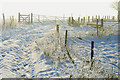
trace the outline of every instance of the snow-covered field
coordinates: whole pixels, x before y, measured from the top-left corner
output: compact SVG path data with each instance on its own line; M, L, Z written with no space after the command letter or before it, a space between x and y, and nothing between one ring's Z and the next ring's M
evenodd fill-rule
M0 38L1 42L0 43L1 44L0 49L0 79L3 78L33 78L70 78L70 76L73 78L105 78L112 77L117 78L118 76L118 69L120 69L120 67L118 67L118 56L119 58L118 51L118 33L117 35L118 28L118 24L114 23L110 22L112 23L104 23L104 36L100 37L96 37L96 29L89 26L84 26L74 27L61 24L60 23L59 30L59 35L56 31L56 25L55 25L48 23L44 24L36 23L29 25L20 26L12 28L8 28L3 30L1 30L1 35L2 34ZM74 64L72 63L67 54L64 44L65 34L65 30L68 30L68 35L67 50L69 51L70 55L74 61ZM91 67L91 61L90 63L91 53L91 41L94 41L94 52L93 67ZM80 39L78 38L82 38L82 40Z

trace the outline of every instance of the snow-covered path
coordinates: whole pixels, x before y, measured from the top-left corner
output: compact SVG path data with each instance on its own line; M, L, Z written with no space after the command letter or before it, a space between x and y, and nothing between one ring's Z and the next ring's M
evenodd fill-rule
M23 77L32 78L36 77L37 78L42 78L47 77L45 78L54 77L69 77L72 73L73 77L107 77L107 73L114 75L116 78L118 75L118 37L117 35L113 35L100 37L84 37L84 34L82 35L78 35L82 32L84 33L89 30L93 28L87 26L81 27L82 28L77 27L61 26L60 30L63 31L67 30L66 29L71 33L67 34L69 35L68 39L68 43L72 45L73 52L72 50L71 55L75 61L75 64L72 64L70 60L68 58L62 61L63 62L55 61L51 61L55 59L53 59L49 57L44 55L42 51L35 48L36 46L35 41L37 40L41 43L42 43L41 39L45 39L44 38L46 34L49 35L49 31L50 32L55 30L55 26L47 25L43 26L36 23L35 24L29 25L25 25L25 27L18 27L11 29L12 28L8 28L3 31L2 32L2 37L0 37L0 40L2 40L2 46L0 46L0 78L13 78L17 77L18 78ZM94 41L95 43L95 47L94 51L95 55L94 54L95 66L96 66L94 70L93 71L89 70L90 65L91 64L83 61L87 61L90 59L90 55L91 41ZM79 40L76 35L83 37L82 40ZM106 69L106 71L108 72L104 73ZM42 45L39 47L43 47ZM78 31L81 30L80 32Z
M11 29L9 28L3 31L2 34L1 41L2 39L2 46L0 47L1 51L0 62L1 66L0 64L0 71L1 69L0 73L1 78L4 77L21 77L21 75L25 76L27 75L29 77L33 77L33 72L32 70L34 69L28 69L30 68L34 68L32 67L28 67L33 65L34 61L31 61L29 56L30 56L29 54L33 53L33 55L36 54L35 51L34 41L33 40L37 38L40 38L45 35L43 34L52 28L48 27L50 28L44 28L47 26L41 27L36 26L38 25L28 25L30 26L20 27L19 27Z

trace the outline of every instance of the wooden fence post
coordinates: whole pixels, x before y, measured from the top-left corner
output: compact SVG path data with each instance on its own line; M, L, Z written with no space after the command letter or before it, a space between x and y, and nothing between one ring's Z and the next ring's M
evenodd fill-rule
M58 41L59 45L60 44L60 40L59 33L59 25L57 23L56 28Z
M74 65L74 60L72 60L72 57L71 57L67 48L67 39L68 31L66 29L65 36L65 46L67 53L68 56Z
M20 13L18 13L18 23L20 23Z
M107 15L107 20L108 22L109 18Z
M93 66L93 62L94 50L93 51L94 47L94 41L91 41L91 65L90 70L92 70Z
M112 18L113 22L115 20L115 16L113 16Z
M78 23L80 26L80 17L78 17Z
M12 19L14 23L14 16L12 16Z
M10 15L10 27L12 24L12 17Z
M31 23L33 23L33 13L31 13Z
M83 19L83 24L85 24L85 16Z
M66 29L65 36L65 48L67 45L67 35L68 31Z
M3 25L5 25L5 17L3 12Z
M57 23L56 28L58 34L59 32L59 25Z
M106 15L105 17L105 22L106 20Z
M99 36L98 24L98 18L97 20L97 25L96 23L97 31L97 36Z
M72 16L72 24L74 24L74 20Z
M81 19L81 25L83 25L83 19Z
M94 16L92 16L92 23L94 20Z
M14 16L12 16L12 24L14 25L15 24L14 21Z
M100 20L100 16L98 16L99 21Z
M94 47L94 41L91 41L91 61L92 61L94 53L94 49L93 51Z
M68 25L72 24L71 23L71 18L69 16L68 21Z
M103 27L103 19L101 19L101 27Z
M101 23L102 33L103 36L103 19L101 19Z
M96 16L96 21L97 19L97 14Z

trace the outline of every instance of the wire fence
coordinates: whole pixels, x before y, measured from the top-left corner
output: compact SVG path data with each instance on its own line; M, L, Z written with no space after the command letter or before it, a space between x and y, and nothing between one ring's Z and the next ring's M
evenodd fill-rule
M46 15L38 15L38 14L33 14L33 23L39 23L42 24L44 26L44 25L51 25L51 26L56 26L56 24L59 24L61 26L61 29L59 29L64 31L61 31L61 33L62 35L61 35L61 38L63 38L63 45L65 42L64 42L64 38L65 38L64 32L65 32L65 30L69 29L68 31L68 38L69 40L68 40L68 43L69 45L68 45L68 48L70 48L70 46L71 44L74 44L74 48L73 48L75 52L74 52L74 54L69 54L72 55L73 57L78 57L78 55L80 60L83 60L85 62L90 60L89 57L86 58L86 55L84 53L86 51L86 54L89 54L89 56L92 56L90 55L91 52L90 51L91 50L91 46L90 43L91 43L91 40L87 39L84 38L82 39L82 37L77 37L78 34L76 34L74 33L74 28L75 28L75 26L74 25L71 25L72 30L68 28L70 28L70 25L68 24L68 19L69 17L60 17L60 16L46 16ZM95 57L94 60L98 60L99 61L99 58L101 58L99 57L99 53L104 51L103 50L99 49L99 47L95 46L94 51L95 52L94 57ZM50 48L49 50L51 49L51 45L50 44L54 45L52 43L49 43L49 47L46 47L46 51L47 51L47 48ZM107 24L107 25L110 25L111 27L116 26L118 23L114 23L111 26L110 24ZM55 60L58 60L59 55L58 57L54 57L55 58ZM10 21L14 21L13 18L12 19L10 18ZM79 21L75 20L75 23L77 23ZM49 34L48 38L49 37L54 34L51 34L51 35ZM55 39L54 41L59 41L56 38ZM58 35L57 36L54 35L53 37L58 37ZM55 48L57 46L57 44L55 44L56 46L53 46ZM91 23L93 23L92 21L92 19L90 20ZM79 47L79 49L78 50L76 49L77 47ZM109 49L112 49L112 47L109 47ZM52 40L47 40L47 41L52 41ZM39 46L36 41L37 46ZM98 45L100 45L100 43L97 43ZM89 20L86 20L87 23ZM80 27L80 26L76 26L76 27ZM103 27L106 26L105 24ZM81 47L83 46L83 48L80 48ZM4 24L7 24L4 22ZM50 38L50 39L53 39L53 38ZM117 51L114 52L117 53ZM96 22L94 21L94 23ZM105 22L103 24L107 22ZM81 41L80 39L82 39ZM48 52L49 54L50 52ZM112 61L111 63L113 63ZM109 22L112 23L112 22ZM48 46L48 45L45 45ZM62 28L62 27L64 27ZM73 35L73 34L75 34ZM78 46L78 45L80 45ZM79 47L79 46L81 46ZM85 48L83 49L83 48ZM84 52L82 53L82 52ZM89 52L87 53L87 52ZM99 21L100 22L100 21ZM11 22L10 22L11 23ZM83 26L83 25L82 26ZM83 28L84 29L84 28ZM77 33L77 32L76 32ZM71 35L72 35L72 36ZM79 41L78 40L79 40ZM57 42L56 42L57 43ZM47 43L46 43L47 44ZM75 44L74 43L75 43ZM76 48L75 48L76 47ZM80 53L81 53L81 54ZM62 55L63 56L63 55ZM81 56L81 57L80 57ZM97 58L98 57L98 58ZM38 61L38 60L37 60Z
M72 58L76 57L78 60L74 60L75 63L79 61L80 60L86 63L90 61L90 57L88 57L92 55L89 53L91 53L90 49L91 51L91 44L90 46L91 40L87 39L83 39L81 40L77 37L69 35L70 34L72 34L72 32L68 30L68 45L67 46L70 51L72 49L72 51L73 49L72 54L69 54L73 57ZM99 49L98 45L101 45L101 43L97 43L97 46L96 44L94 50L93 48L94 52L94 61L93 59L94 63L93 64L95 65L92 66L95 66L94 68L100 67L97 65L96 67L95 64L99 63L101 64L105 63L103 62L101 62L101 57L100 57L102 52L104 51L100 49ZM63 55L57 55L53 57L56 58L53 60L56 60L63 59L63 57L59 57ZM106 62L106 63L108 63L101 66L106 66L108 64L111 66L113 67L114 66L109 64L114 62L112 60L111 59L109 63ZM65 38L65 34L64 34L59 37L64 38ZM59 32L63 33L66 31L61 31ZM66 43L64 41L63 39L63 43ZM73 48L71 48L71 44L73 47ZM52 50L51 47L50 48L50 50ZM50 33L49 36L51 36ZM112 47L109 48L112 49ZM117 52L116 50L115 54ZM49 48L49 47L45 47L48 48ZM79 48L82 47L84 48ZM85 55L88 54L87 56ZM92 64L91 61L90 63ZM106 71L105 68L104 70ZM53 37L52 39L54 39ZM51 41L50 39L49 41ZM56 41L55 39L54 41ZM80 49L77 49L78 48ZM85 53L87 54L84 54Z

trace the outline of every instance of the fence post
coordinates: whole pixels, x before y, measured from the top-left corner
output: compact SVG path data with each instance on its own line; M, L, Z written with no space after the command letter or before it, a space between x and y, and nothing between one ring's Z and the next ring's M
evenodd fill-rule
M60 44L60 40L59 33L59 25L57 23L56 28L58 41L59 45Z
M14 21L14 16L12 16L12 20L13 26L15 24Z
M58 34L59 32L59 25L57 23L56 28Z
M97 19L97 14L96 16L96 21Z
M80 26L80 17L78 17L78 23Z
M81 25L83 25L83 19L81 19Z
M33 23L33 13L31 13L31 23Z
M93 68L93 62L94 50L93 51L94 47L94 41L91 41L91 65L90 70L94 69Z
M65 48L67 45L67 31L66 29L65 36Z
M103 19L101 19L101 27L103 27Z
M115 20L115 16L113 16L112 20L114 21Z
M97 25L96 23L97 31L97 36L99 36L98 24L98 18L97 20Z
M85 24L85 16L83 19L83 24Z
M72 60L72 57L71 57L67 48L67 37L68 31L66 29L65 36L65 46L67 53L68 56L74 65L74 60Z
M92 61L94 53L94 49L93 51L94 47L94 41L91 41L91 61Z
M3 25L5 25L5 17L3 12Z
M31 22L31 15L29 13L28 18L28 24L32 23Z
M10 15L10 27L12 24L12 17Z
M94 16L92 16L92 23L94 20Z
M107 15L107 20L108 22L109 18Z
M100 20L100 16L98 16L99 21Z
M103 36L103 19L101 19L101 23L102 33Z
M12 16L12 19L14 23L14 16Z
M105 17L105 22L106 20L106 15Z
M74 20L72 16L72 24L74 24Z
M71 23L71 18L69 16L68 21L68 25L72 24Z
M108 20L110 20L110 16L108 16Z
M20 23L20 13L18 13L18 23Z

